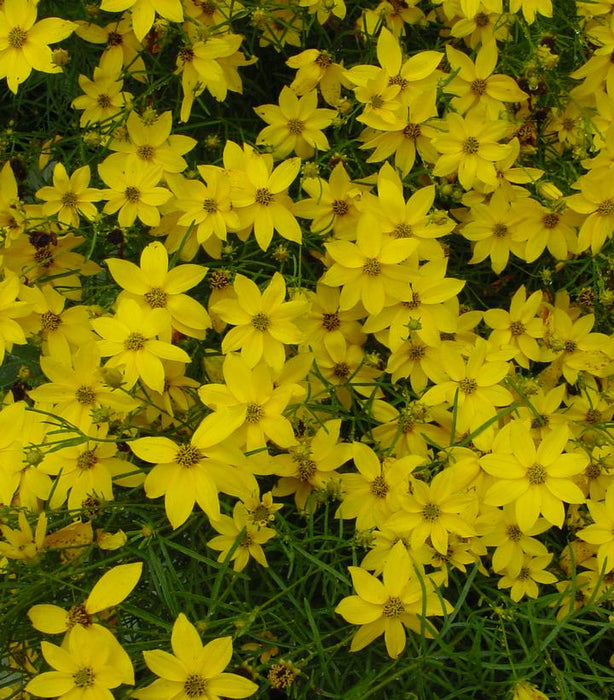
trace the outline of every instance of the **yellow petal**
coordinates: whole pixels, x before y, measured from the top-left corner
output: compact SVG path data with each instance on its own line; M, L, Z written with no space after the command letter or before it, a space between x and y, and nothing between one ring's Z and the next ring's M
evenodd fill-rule
M142 562L137 562L132 564L120 565L115 567L103 575L95 585L87 599L86 604L86 609L90 614L95 613L116 605L125 599L135 587L141 575L142 569Z

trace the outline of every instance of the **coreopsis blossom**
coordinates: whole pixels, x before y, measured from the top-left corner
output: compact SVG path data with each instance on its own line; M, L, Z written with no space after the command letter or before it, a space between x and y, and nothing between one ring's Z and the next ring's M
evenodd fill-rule
M140 700L157 700L161 698L204 698L208 700L216 700L221 697L244 698L250 696L259 689L256 684L240 675L223 672L232 659L232 638L226 637L216 639L203 645L196 629L188 620L184 614L180 613L174 623L171 637L172 655L160 649L143 651L144 661L150 670L160 678L149 685L132 692L132 696Z
M513 695L511 700L550 700L549 697L535 686L527 681L522 681L515 684L513 688Z
M537 13L546 17L553 17L553 9L552 0L510 0L510 12L515 13L522 11L523 16L527 23L532 24L535 20Z
M20 236L24 229L25 211L22 203L19 197L17 182L10 161L5 162L0 171L0 231L4 239L3 246L8 246L12 244L14 240Z
M437 580L435 576L425 576L412 570L412 564L404 545L399 541L393 547L384 566L382 581L360 567L348 567L356 594L342 599L335 609L347 622L360 626L352 639L350 651L359 651L384 633L386 649L390 657L397 658L404 650L406 643L406 628L431 638L434 628L427 616L448 614L453 607L438 594Z
M276 531L254 522L246 508L238 501L234 507L232 517L220 514L219 519L211 521L211 525L219 534L207 542L208 547L220 552L217 561L222 562L227 561L231 549L235 550L228 561L233 562L233 569L240 572L246 567L251 556L255 559L257 563L268 569L268 563L262 546L276 535ZM237 539L239 543L237 548Z
M154 308L145 311L132 299L126 299L119 303L115 317L102 317L91 320L93 328L103 339L97 342L102 357L110 357L105 366L110 368L123 367L123 379L127 389L132 388L140 377L147 386L162 393L164 386L164 368L160 359L172 360L184 363L190 363L190 356L180 348L157 338L167 328L168 318L164 309Z
M80 87L84 94L75 98L71 104L75 109L83 111L80 120L80 126L84 127L93 124L108 123L117 118L130 106L132 99L131 93L123 90L123 82L121 78L122 66L122 57L119 53L107 52L102 57L98 66L94 67L93 80L84 75L79 75L78 82Z
M142 562L131 563L114 567L105 573L94 585L84 602L76 604L67 610L56 605L46 604L38 604L31 607L27 613L34 628L47 634L59 634L66 633L70 638L78 628L86 633L92 632L97 633L103 628L94 621L96 614L118 605L127 598L139 581L142 571Z
M284 449L297 443L290 422L282 414L292 397L292 388L282 385L274 387L271 369L263 361L252 369L241 357L230 354L224 359L223 372L225 384L205 384L199 390L199 396L205 405L213 409L214 413L206 417L200 425L213 432L220 443L231 435L235 436L237 443L250 451L264 447L269 439Z
M25 344L27 341L22 327L16 319L26 317L31 313L32 307L30 303L17 300L20 290L19 278L15 274L7 276L0 284L0 364L4 361L5 353L11 351L14 344Z
M484 497L485 504L498 506L514 503L517 522L521 530L526 532L535 525L540 514L555 527L562 527L565 516L564 503L584 503L584 495L572 478L581 475L589 460L585 454L565 452L570 433L566 425L556 428L546 435L537 447L528 427L514 420L506 430L500 430L493 442L493 452L480 458L480 464L485 471L496 478L496 482L488 488Z
M569 196L566 201L568 207L574 211L586 216L580 228L577 247L577 252L582 252L590 247L592 254L596 255L603 246L606 240L612 237L614 230L614 166L610 166L593 170L579 179L577 186L582 192Z
M527 238L522 258L527 262L533 262L547 249L552 256L558 260L566 260L570 254L576 252L577 244L577 225L582 221L582 215L575 212L563 203L558 203L553 207L545 207L531 197L520 197L514 203L514 212L521 218L523 231Z
M520 570L516 573L512 573L505 571L498 583L498 588L502 589L511 588L510 595L511 599L515 602L520 601L525 595L531 598L537 598L539 593L537 583L548 584L556 583L557 577L544 569L551 563L553 556L552 552L538 556L532 556L525 554Z
M464 53L454 48L450 45L446 46L447 59L456 76L443 87L444 91L457 96L451 100L452 107L462 115L474 109L489 119L496 120L505 107L504 102L521 102L526 100L529 95L520 89L514 79L506 75L492 75L497 63L498 53L495 39L492 39L480 47L474 62Z
M148 498L165 497L165 511L174 530L188 519L196 502L211 520L217 520L220 516L218 492L222 492L235 496L244 496L257 487L255 479L246 469L242 469L244 462L243 454L236 448L229 445L218 445L217 435L202 424L192 436L189 442L178 444L165 437L145 437L130 442L130 449L140 458L155 465L145 478L144 489Z
M19 85L27 79L33 69L48 73L61 73L61 67L54 63L49 45L67 38L77 28L75 23L58 18L46 18L37 22L37 10L38 0L5 0L0 9L0 77L5 77L9 88L13 93L17 93Z
M450 33L451 37L462 38L471 49L475 49L479 44L483 44L494 38L498 41L505 41L511 39L510 22L502 10L502 0L495 0L491 2L482 2L477 11L473 14L464 12L460 6L460 3L456 4L456 9L447 11L452 13L449 20L453 21ZM450 6L446 3L443 7L444 11Z
M94 636L81 627L76 627L64 648L45 641L41 642L41 650L44 658L54 670L39 674L29 681L25 688L27 692L40 697L56 698L60 700L88 700L92 698L112 698L111 690L123 684L134 685L134 674L132 664L127 656L120 665L109 637L113 639L112 635L104 636L100 634Z
M44 512L39 514L34 532L24 512L20 511L18 517L19 528L14 529L5 524L0 524L0 532L6 541L0 541L0 557L33 563L44 549L44 543L47 524L47 518Z
M181 0L102 0L101 9L110 12L122 12L129 9L135 34L138 40L142 42L148 32L151 28L155 21L156 13L172 22L182 22L184 18Z
M343 65L334 62L329 52L313 48L309 48L296 55L291 57L286 61L286 65L298 71L289 87L300 97L318 87L322 96L326 103L334 107L338 105L341 95L341 85L348 87L349 83L345 77Z
M292 211L293 204L286 191L300 171L300 159L296 157L285 160L273 170L263 158L253 155L245 160L245 177L237 186L232 198L242 228L253 227L254 235L259 246L264 250L268 249L275 230L285 239L298 243L302 242L302 233Z
M593 523L577 532L578 538L593 545L597 546L597 560L599 571L609 572L614 569L614 486L608 486L603 502L590 499L586 501Z
M166 328L159 332L160 338L170 343L172 329L190 337L204 338L206 329L211 327L211 321L205 308L185 292L197 285L206 276L207 268L200 265L189 264L176 266L168 270L169 260L167 249L159 242L153 242L143 248L140 258L140 266L118 258L110 258L105 261L111 274L115 280L124 290L118 297L118 301L125 299L134 299L144 311L162 309L166 318Z
M446 131L434 137L431 142L440 155L434 166L433 175L442 177L457 173L460 184L466 190L470 190L476 182L497 186L498 180L494 163L504 158L511 148L508 144L497 143L509 133L509 123L503 120L486 120L481 116L472 113L465 118L451 111L445 118Z
M290 88L284 86L279 96L279 105L269 104L256 107L254 112L269 125L260 131L255 144L271 146L274 158L281 160L293 152L302 159L312 158L316 150L326 152L329 148L329 143L322 130L332 123L337 114L335 110L317 108L317 90L312 90L299 98Z
M358 223L356 243L340 240L333 241L326 244L327 251L334 262L320 280L323 284L334 287L341 287L339 307L342 311L352 309L357 303L361 302L369 314L379 314L386 307L403 298L412 272L401 264L417 249L418 241L409 238L392 240L384 236L377 220L372 214L364 213Z
M283 276L279 273L275 273L266 289L261 293L257 285L247 277L237 273L233 285L237 297L220 300L211 306L211 310L225 322L236 326L226 333L222 341L222 354L240 350L241 356L252 369L262 360L275 370L280 371L286 359L285 345L299 344L303 339L303 335L296 323L299 317L309 309L309 302L297 300L286 302L286 286Z
M97 216L98 212L93 203L101 199L99 189L89 187L91 174L89 166L84 166L75 170L69 177L63 164L58 162L53 169L53 186L44 186L35 193L37 197L45 201L42 207L42 211L45 216L56 216L59 222L69 226L78 227L80 219L80 214L91 220Z
M419 456L409 456L401 458L386 458L381 460L373 449L362 443L353 442L352 447L352 457L358 473L345 473L341 475L341 485L343 493L342 502L336 512L335 517L346 519L356 518L356 528L360 530L382 526L393 513L397 511L408 494L409 476L414 469L425 461Z

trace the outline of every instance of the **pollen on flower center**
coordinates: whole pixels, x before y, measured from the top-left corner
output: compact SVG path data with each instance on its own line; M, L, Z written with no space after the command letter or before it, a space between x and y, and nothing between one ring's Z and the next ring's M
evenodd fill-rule
M405 223L401 223L396 226L392 232L393 237L398 239L405 238L409 238L413 236L413 227L409 224Z
M530 569L527 567L522 567L518 575L518 579L522 581L530 579Z
M421 128L419 124L410 123L405 126L402 133L406 139L410 140L417 140L421 135Z
M226 272L222 270L215 270L209 275L208 280L209 286L214 289L222 289L226 288L230 285L230 281Z
M602 201L599 205L597 209L597 213L602 216L608 216L614 214L614 199L607 199Z
M129 351L133 351L135 352L143 349L145 345L146 340L144 336L138 332L130 333L124 342L124 348Z
M414 419L408 417L399 421L399 425L403 434L408 434L414 431L415 424Z
M459 383L459 387L462 392L468 395L474 393L477 389L477 380L470 378L463 378Z
M117 32L109 32L107 39L107 46L118 46L122 44L123 40L121 35Z
M363 271L367 276L371 277L375 277L381 274L381 263L377 259L373 258L368 258L363 266Z
M265 414L263 407L259 404L253 403L247 404L246 417L246 422L253 424L258 424Z
M542 219L543 226L547 229L552 229L556 227L559 222L560 218L558 214L551 212L544 215Z
M525 333L526 329L525 325L520 321L514 321L510 323L510 329L512 336L519 336Z
M493 235L497 238L503 238L507 235L508 231L508 227L504 224L500 223L496 223L493 227Z
M152 309L161 308L165 308L167 305L167 301L168 297L166 292L162 289L158 287L156 287L147 292L144 294L144 298L147 303Z
M536 463L527 468L526 476L528 480L531 485L539 485L545 483L547 474L546 470L542 464Z
M91 387L84 385L82 385L76 390L75 395L78 402L83 405L90 405L94 404L95 400L95 393Z
M476 95L481 96L486 92L487 84L486 80L478 78L473 81L470 86L471 91Z
M584 475L589 481L594 480L600 477L602 473L601 467L596 463L592 462L586 467L584 471Z
M179 60L184 64L193 62L194 56L194 50L190 47L185 47L179 50L178 56Z
M81 667L72 675L75 686L82 688L90 687L94 685L95 681L95 673L91 667Z
M337 313L324 313L322 317L322 325L326 331L333 331L339 329L340 325L340 321L339 317Z
M188 698L197 698L207 695L207 682L205 678L199 674L189 674L184 683L184 691Z
M339 379L344 380L348 378L350 374L350 369L347 363L343 362L339 362L334 365L333 372L334 376Z
M474 19L476 26L482 28L486 26L490 23L490 19L487 14L481 12L476 15Z
M423 518L427 521L432 522L436 521L440 516L441 511L440 507L436 504L428 503L423 506L422 513Z
M66 192L62 195L61 202L64 206L74 207L78 202L78 197L72 192Z
M344 200L337 199L332 202L331 207L335 215L339 216L343 216L347 214L349 210L349 204Z
M601 422L602 418L602 414L600 410L591 408L587 412L585 417L585 421L590 424L596 424Z
M305 126L303 121L298 119L294 118L288 121L288 129L291 134L296 135L300 135L304 129Z
M251 325L257 330L263 332L267 330L270 327L271 323L270 317L263 313L258 313L251 317Z
M372 108L377 109L381 108L384 104L384 99L379 95L373 95L370 100L370 104Z
M418 360L424 357L426 350L425 346L419 345L410 344L408 351L408 356L410 360Z
M217 204L215 200L214 199L208 198L203 201L203 209L208 213L215 213L217 210Z
M190 444L185 444L180 446L176 454L175 459L176 463L185 468L190 468L199 462L202 458L201 452L197 448Z
M470 136L463 142L462 149L465 154L470 155L476 154L479 150L479 142L477 138Z
M45 311L41 316L41 323L43 331L53 331L57 330L62 323L62 320L60 316L50 311Z
M370 491L373 496L380 498L384 498L387 494L389 490L389 487L385 480L383 476L379 475L371 482Z
M133 186L129 186L125 188L124 194L128 202L138 202L140 197L140 193L139 189Z
M298 470L298 477L300 481L307 482L313 477L317 470L317 466L315 462L307 457L303 456L299 459Z
M272 203L273 199L273 195L268 188L257 188L255 195L255 202L263 206L268 206Z
M94 450L86 450L79 454L77 458L77 467L82 471L87 471L93 468L97 464L98 460Z
M508 538L513 542L518 542L522 537L522 532L518 526L514 524L515 525L508 525L505 532Z
M391 76L388 81L388 86L396 85L400 87L400 92L407 88L409 84L408 80L399 75L395 76Z
M137 148L136 152L137 156L143 160L147 161L151 161L154 157L155 151L154 147L150 145L142 145Z
M420 297L418 293L412 290L412 298L413 299L401 302L403 307L410 309L415 309L419 307L421 303Z
M396 597L389 597L384 604L383 609L383 613L384 617L391 618L396 618L400 616L405 610L404 605L400 598Z
M568 340L564 342L564 350L567 352L574 352L577 348L577 344L576 342L571 340Z
M332 59L330 55L326 52L320 52L315 61L316 64L323 68L329 67L332 63Z
M111 107L113 105L109 96L105 94L100 94L97 98L97 103L99 107L103 109L107 109Z
M27 32L20 27L13 27L9 32L7 38L10 47L16 49L21 49L27 41Z
M78 624L82 626L87 627L91 625L92 621L91 617L83 604L78 604L70 608L67 613L67 627L70 629Z

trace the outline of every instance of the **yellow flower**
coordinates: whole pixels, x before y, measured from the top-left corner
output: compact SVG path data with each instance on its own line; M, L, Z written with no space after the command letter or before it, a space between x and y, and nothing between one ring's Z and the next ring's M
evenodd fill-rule
M284 86L279 97L279 105L268 104L255 108L255 113L270 125L260 131L256 140L257 145L270 145L275 158L281 160L285 158L292 152L304 159L311 158L316 150L326 152L329 148L328 141L321 130L329 126L337 114L335 110L317 108L317 93L315 89L299 98L290 88Z
M128 657L120 664L112 644L107 636L90 634L81 627L76 627L71 635L65 647L60 647L45 641L41 642L41 651L48 664L56 670L40 674L28 682L25 689L36 696L54 698L61 700L88 700L92 698L107 698L112 694L108 691L123 684L134 685L134 675L132 665Z
M92 202L99 201L101 197L98 189L89 188L90 176L90 169L87 165L79 168L69 177L63 164L56 163L53 174L53 187L47 186L37 190L36 197L46 201L41 210L45 216L57 215L58 221L69 226L78 227L80 219L79 213L91 220L97 216L98 212Z
M540 514L552 525L562 528L565 516L564 503L584 503L584 495L572 479L582 473L589 460L585 454L565 452L569 434L566 424L557 428L546 435L537 448L527 426L514 420L507 430L500 430L493 443L493 452L482 457L480 463L483 469L498 480L487 491L484 498L486 504L499 506L514 503L517 522L520 529L525 532L534 526Z
M298 54L289 58L285 64L298 71L289 87L300 97L318 87L326 103L334 107L338 105L341 95L341 86L350 86L344 75L343 64L335 63L329 53L315 48L305 50Z
M579 179L577 185L582 191L578 194L571 195L567 200L567 204L570 209L586 216L580 228L578 240L577 252L582 252L590 247L593 256L599 252L607 239L612 237L614 229L614 165L595 169Z
M235 549L229 560L233 563L234 571L242 571L248 563L251 556L262 566L268 569L268 564L262 546L276 535L275 530L260 525L254 522L245 506L239 502L234 505L232 517L221 515L218 519L211 522L212 527L220 534L207 542L208 547L220 552L217 561L222 562L226 561L231 550Z
M4 359L6 351L10 352L15 344L23 344L27 342L23 329L15 319L22 318L31 314L32 305L24 301L16 301L20 288L19 278L15 275L8 275L0 284L0 364Z
M44 512L39 514L35 530L33 531L23 511L20 511L18 517L19 529L13 529L4 524L0 524L0 532L6 541L0 541L0 557L29 562L34 562L44 549L44 542L47 524L47 518Z
M115 317L102 317L91 320L94 330L104 339L97 342L102 357L110 357L105 366L111 368L123 366L123 379L128 389L132 388L139 378L149 387L162 393L164 389L164 369L161 358L186 363L191 361L189 356L183 349L155 338L166 330L168 319L164 309L155 308L145 312L133 299L126 299L119 303Z
M211 322L206 309L190 296L184 293L199 283L207 273L207 268L200 265L180 265L168 270L169 258L165 248L159 241L148 245L142 250L140 258L140 267L126 260L111 258L105 261L111 274L117 283L125 290L119 296L117 300L134 299L144 311L162 309L166 318L166 328L160 331L159 335L164 341L171 342L171 328L189 337L204 338L206 329L211 327Z
M543 252L547 248L551 255L558 260L566 260L570 254L576 252L577 244L577 225L582 216L563 204L558 204L552 208L544 207L531 197L520 197L514 204L514 211L522 219L522 228L528 240L522 257L527 262L534 262Z
M507 588L511 588L510 597L514 602L518 602L526 595L535 599L538 597L539 591L537 583L548 584L554 583L558 580L553 574L545 570L552 560L553 554L549 553L547 554L533 557L525 554L522 564L518 573L511 574L506 572L501 578L498 583L498 588L502 589Z
M147 33L151 28L155 20L156 13L172 22L182 22L184 18L181 0L102 0L101 9L110 12L122 12L128 9L131 11L132 23L136 37L139 41L143 41Z
M510 0L510 12L517 13L521 10L525 20L531 25L535 20L536 14L540 14L546 17L553 17L553 11L552 0Z
M0 77L6 77L9 89L16 94L20 84L28 78L33 68L46 73L60 73L62 69L53 62L49 44L55 43L69 36L76 27L75 23L57 18L46 18L36 23L38 0L5 0L0 10Z
M526 681L522 681L514 685L513 692L513 696L511 700L549 700L549 697L542 692L534 685Z
M607 489L603 503L590 499L586 501L593 523L577 532L577 536L582 540L598 547L597 554L597 559L599 571L611 572L614 568L614 486L610 485Z
M347 622L361 626L352 638L350 652L359 651L384 633L386 649L390 657L397 658L405 650L406 640L405 627L431 638L435 627L425 616L449 614L453 607L438 594L435 576L424 576L412 570L412 564L403 543L399 540L391 550L383 570L383 582L360 567L348 567L356 594L342 599L335 609Z
M241 349L241 356L252 369L262 360L277 372L283 367L286 357L285 344L299 344L303 339L303 334L295 324L297 318L308 310L308 303L300 300L285 302L286 288L283 276L279 273L275 273L266 289L261 294L256 284L245 276L237 274L233 285L237 297L222 300L212 305L211 310L225 322L236 326L224 335L222 343L222 354Z

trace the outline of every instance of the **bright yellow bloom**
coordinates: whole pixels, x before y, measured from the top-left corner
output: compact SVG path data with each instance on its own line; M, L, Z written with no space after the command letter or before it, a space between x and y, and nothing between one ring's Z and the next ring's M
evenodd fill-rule
M183 349L155 338L166 330L168 319L165 309L155 308L145 311L132 299L125 299L119 304L115 317L102 317L91 320L94 330L104 339L97 342L102 357L110 357L105 367L123 367L123 379L128 389L132 388L140 377L147 386L161 393L164 388L164 368L160 359L166 359L186 363L191 361L189 356Z
M285 344L299 344L303 339L303 334L295 324L296 320L309 309L308 302L298 300L286 302L286 286L283 276L279 273L275 273L266 289L261 293L256 284L246 277L237 273L233 285L237 297L222 300L212 305L211 310L225 322L236 326L224 335L222 343L222 354L241 350L241 356L252 369L262 360L277 372L282 369L286 359Z
M344 75L344 69L342 64L333 62L332 58L328 52L312 48L305 50L298 54L289 58L285 64L298 71L289 87L300 97L318 87L325 102L334 107L338 105L341 95L341 86L350 86Z
M13 529L4 524L0 524L0 532L6 541L0 541L0 557L29 562L34 562L44 549L44 542L47 525L47 518L44 512L39 514L35 530L33 531L22 509L19 513L18 518L19 529Z
M267 145L273 148L272 152L275 158L281 160L293 152L302 159L312 158L316 150L326 152L329 148L328 141L321 130L331 125L337 114L335 110L317 108L317 93L314 89L299 98L290 88L284 86L279 97L279 106L272 104L263 105L255 108L255 113L270 125L260 131L256 140L257 145Z
M56 215L60 223L75 227L79 226L80 214L91 220L97 216L98 212L93 202L101 200L99 189L89 188L89 184L91 175L89 166L78 167L69 178L63 163L56 163L53 174L53 186L43 187L36 192L36 197L46 201L41 210L46 217Z
M534 23L537 13L546 17L553 17L553 9L552 0L510 0L510 12L517 13L521 10L525 20L530 24Z
M126 260L111 258L105 261L111 274L117 283L125 290L119 295L118 300L134 299L144 311L162 309L166 318L166 328L159 333L160 337L167 342L171 341L171 330L175 330L190 337L204 339L206 329L211 327L211 321L205 308L185 292L198 284L207 273L207 268L199 265L179 265L169 270L169 258L165 247L158 241L145 246L140 257L140 267Z
M57 18L46 18L36 23L38 0L4 0L0 12L0 77L6 77L9 89L16 94L20 84L28 78L33 69L48 73L61 73L61 68L53 62L49 44L55 43L69 36L76 27L75 23Z
M612 237L614 230L614 166L595 169L580 178L577 184L582 193L571 195L566 201L570 209L586 216L581 226L578 241L577 252L582 252L590 247L593 256L599 252L606 241Z
M182 22L184 18L181 0L102 0L101 9L110 12L122 12L128 9L131 11L132 23L136 37L139 41L143 41L147 33L151 28L155 20L156 13L172 22Z
M514 685L513 692L514 693L511 700L549 700L549 697L542 692L534 685L526 681L522 681Z
M346 621L361 627L353 636L350 652L359 651L384 633L386 649L390 657L397 658L405 650L406 640L405 627L431 638L435 627L424 616L448 614L452 611L452 606L438 594L437 577L422 575L413 571L411 562L404 545L399 540L391 550L383 570L383 582L360 567L348 567L357 594L344 598L335 609Z
M0 284L0 365L3 361L6 351L10 352L15 344L23 344L27 342L23 329L15 319L26 317L31 313L32 305L24 301L16 301L20 288L19 278L15 275L8 275Z
M520 197L514 203L514 211L521 219L522 229L527 237L526 245L522 257L527 262L533 262L547 249L553 257L559 260L566 260L570 253L576 252L577 244L577 224L581 223L582 215L578 214L563 203L557 203L554 207L548 208L543 206L531 197Z
M577 535L581 540L597 546L597 559L599 570L608 573L614 569L614 486L610 485L607 489L603 503L589 499L587 504L593 523L578 531Z
M524 559L521 567L517 574L506 573L498 582L498 588L502 589L507 588L511 588L510 597L515 602L520 601L525 595L535 599L538 597L539 591L537 583L548 584L556 583L557 579L553 574L544 570L552 562L553 554L549 553L544 555L533 557L528 555L524 555Z

